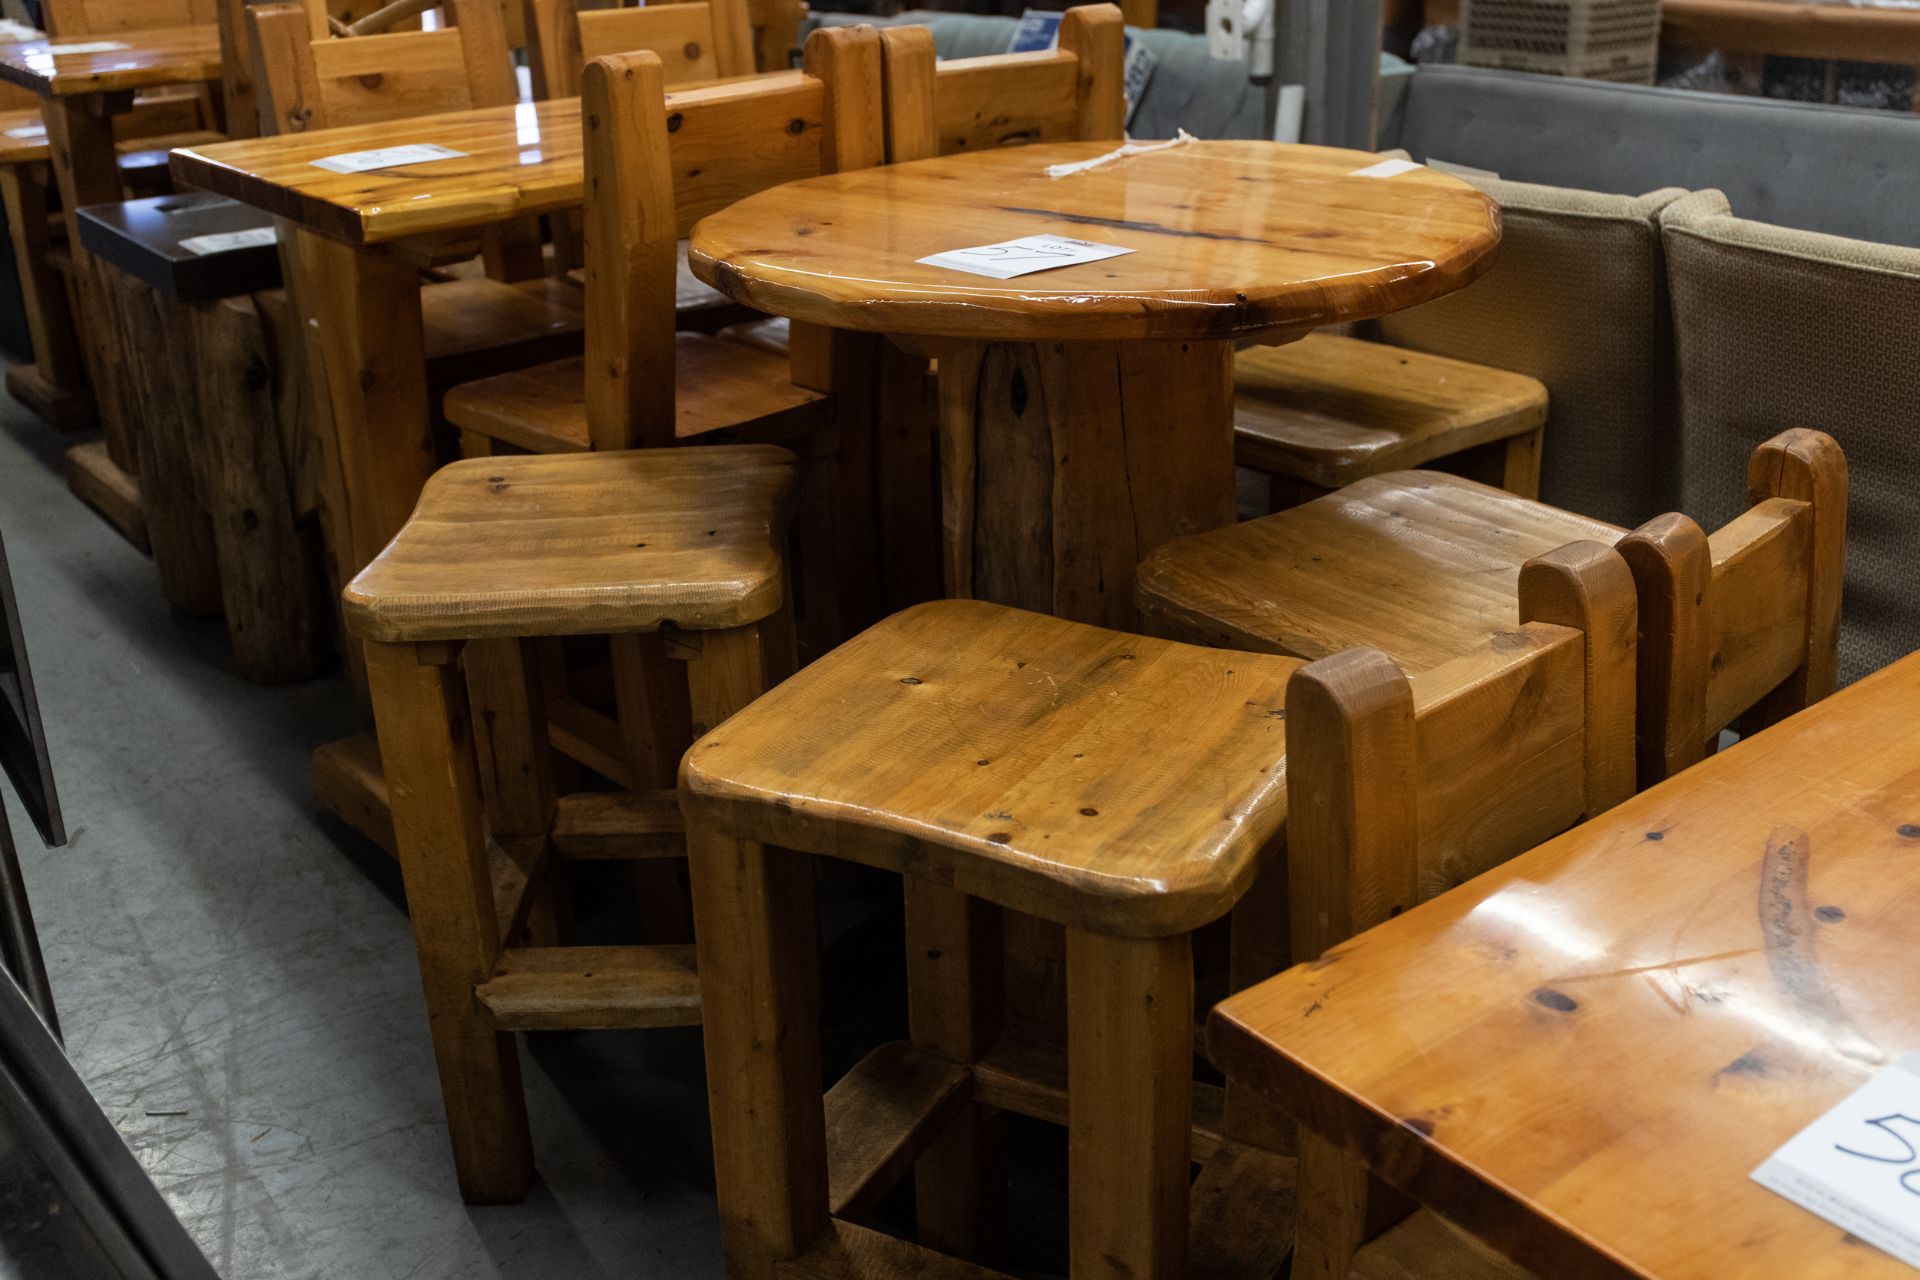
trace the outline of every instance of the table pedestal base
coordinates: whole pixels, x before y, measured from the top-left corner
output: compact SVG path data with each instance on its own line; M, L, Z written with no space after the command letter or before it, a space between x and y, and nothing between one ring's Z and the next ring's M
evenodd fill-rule
M1119 629L1138 629L1133 580L1141 556L1173 538L1233 522L1232 342L972 343L942 352L939 368L945 560L948 595L983 599Z

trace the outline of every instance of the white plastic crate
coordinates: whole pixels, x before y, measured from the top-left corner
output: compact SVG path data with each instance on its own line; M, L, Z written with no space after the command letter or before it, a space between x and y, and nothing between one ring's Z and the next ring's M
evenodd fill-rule
M1655 78L1660 30L1660 0L1462 0L1459 62L1474 66L1636 83L1651 84Z

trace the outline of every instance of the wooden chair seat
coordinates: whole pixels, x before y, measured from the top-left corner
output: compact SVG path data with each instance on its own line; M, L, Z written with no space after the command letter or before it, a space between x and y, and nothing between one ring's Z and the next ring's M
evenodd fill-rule
M786 358L755 347L704 334L683 332L676 336L676 435L684 438L752 422L779 434L785 418L796 428L814 423L824 396L793 384ZM585 398L585 357L576 357L464 384L449 391L444 402L445 417L454 426L533 453L571 453L591 450Z
M1520 569L1526 561L1574 541L1589 540L1612 546L1626 534L1613 526L1449 474L1407 470L1366 479L1294 508L1241 524L1175 540L1153 551L1141 565L1136 586L1141 609L1184 637L1224 646L1317 659L1360 645L1381 649L1411 675L1483 648L1490 634L1516 626L1515 601Z
M421 292L424 349L432 382L441 386L482 377L501 369L503 360L518 365L560 357L578 348L585 327L584 309L579 290L548 276L509 282L474 275L427 285Z
M349 626L362 639L407 643L500 636L557 636L647 631L667 622L700 631L744 626L774 614L783 600L781 539L793 469L793 456L774 446L744 445L602 453L587 457L539 456L470 459L445 466L430 479L409 522L342 595Z
M1355 1257L1350 1280L1430 1280L1437 1276L1450 1280L1535 1280L1531 1272L1494 1252L1491 1248L1430 1211L1419 1210L1359 1250Z
M737 303L698 279L692 272L687 257L687 242L683 240L677 244L675 289L677 326L681 329L700 332L712 332L760 314ZM573 285L585 287L585 267L575 267L566 272L566 277Z
M1327 334L1313 334L1291 345L1245 349L1235 356L1235 448L1238 465L1291 478L1330 490L1369 476L1422 466L1436 459L1538 430L1545 423L1548 397L1544 384L1523 375L1382 344Z
M682 767L683 800L692 822L703 812L729 830L787 848L832 848L836 856L912 875L1077 928L1126 937L1158 937L1186 931L1222 915L1253 879L1260 853L1286 820L1283 775L1285 687L1296 660L1210 650L1116 632L973 601L951 600L917 606L878 623L769 692L690 752Z

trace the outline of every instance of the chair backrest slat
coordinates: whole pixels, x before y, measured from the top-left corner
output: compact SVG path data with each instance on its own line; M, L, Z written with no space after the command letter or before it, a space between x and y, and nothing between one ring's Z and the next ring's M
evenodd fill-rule
M1836 685L1848 483L1846 461L1836 441L1822 433L1796 428L1759 445L1748 459L1748 510L1709 537L1688 516L1661 516L1630 533L1618 546L1636 576L1644 628L1653 641L1641 657L1639 784L1646 787L1702 759L1720 730L1739 718L1744 729L1757 729L1827 695Z
M879 40L870 29L841 28L816 32L808 43L806 69L666 95L664 70L657 54L646 51L596 59L585 71L582 99L587 191L587 415L594 449L653 447L674 443L675 245L699 219L760 190L832 170L878 163L881 157Z
M44 0L42 20L49 35L63 39L79 36L106 36L143 30L211 24L218 18L216 0Z
M1124 27L1119 10L1110 4L1077 6L1063 16L1057 49L1047 52L994 55L935 63L931 39L919 28L892 28L882 33L886 65L888 159L894 162L1036 142L1120 140L1124 124Z
M1494 635L1485 649L1409 679L1378 650L1351 650L1303 667L1290 682L1287 701L1288 857L1294 957L1305 960L1623 801L1633 790L1635 669L1638 619L1633 576L1615 550L1583 541L1527 562L1520 579L1518 627Z
M667 87L754 74L755 66L752 26L746 0L701 0L582 11L577 0L527 0L527 22L536 95L545 99L581 94L583 66L596 58L641 51L652 51L660 58Z

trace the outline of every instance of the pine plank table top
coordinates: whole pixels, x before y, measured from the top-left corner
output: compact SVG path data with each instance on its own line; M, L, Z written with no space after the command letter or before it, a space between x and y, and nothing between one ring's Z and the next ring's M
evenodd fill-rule
M1912 1277L1912 1270L1748 1179L1749 1173L1798 1131L1920 1040L1914 973L1920 936L1920 657L1910 657L1498 869L1225 1002L1212 1015L1209 1047L1229 1076L1275 1098L1325 1138L1363 1156L1376 1174L1545 1276L1729 1280Z
M1480 274L1500 236L1499 210L1488 198L1458 179L1424 168L1389 178L1352 177L1380 159L1366 152L1252 141L1200 141L1122 159L1060 178L1048 177L1048 166L1092 159L1112 149L1110 142L1046 144L968 153L806 179L758 193L704 219L693 232L690 260L696 275L736 300L766 311L845 330L1001 340L1233 338L1373 317L1452 292ZM919 262L930 254L1040 234L1069 236L1134 249L1127 255L997 281Z
M579 205L583 198L582 136L578 98L422 116L414 119L236 141L179 150L171 158L176 179L259 207L324 235L354 245L378 244L416 235L470 228ZM312 162L330 156L415 143L434 143L465 154L460 157L346 175L317 167Z
M180 28L166 28L71 40L40 40L0 44L0 79L22 86L44 97L68 97L126 91L166 84L212 82L221 79L222 65L218 30L213 24ZM96 46L95 51L61 54L62 46ZM103 42L125 46L118 49L97 49Z

